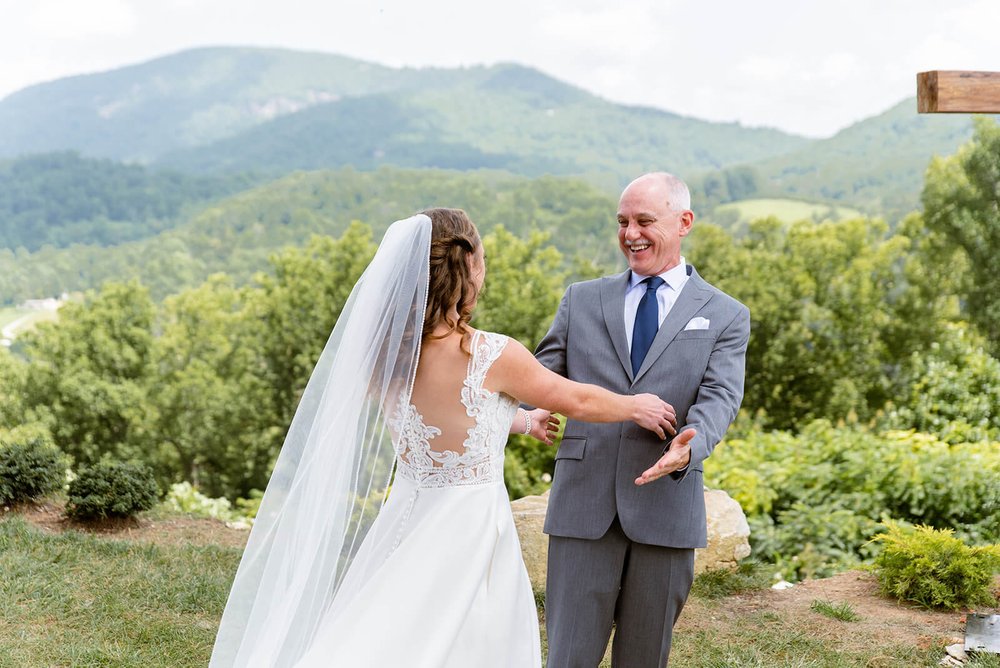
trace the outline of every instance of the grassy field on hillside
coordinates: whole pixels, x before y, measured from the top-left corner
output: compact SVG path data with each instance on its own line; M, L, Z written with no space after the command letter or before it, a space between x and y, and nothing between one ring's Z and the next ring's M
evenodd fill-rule
M863 216L861 212L852 208L798 200L777 198L775 199L752 199L733 202L718 206L707 218L711 221L727 227L726 223L746 223L756 219L772 216L786 223L790 223L802 220L837 220Z
M21 309L14 307L0 307L0 328L6 327L10 323L29 313L29 311L25 309Z
M0 331L16 323L16 325L11 333L16 336L29 330L39 323L44 322L56 321L58 318L58 313L54 311L27 309L20 309L13 307L0 308Z
M159 512L107 532L67 525L56 508L50 508L0 511L0 668L84 667L165 668L205 667L246 534L218 522ZM784 592L759 589L726 596L718 582L696 588L676 629L672 664L688 668L815 667L819 668L933 666L943 655L943 646L962 634L962 615L914 609L877 597L871 575L847 573L832 578L804 583ZM817 600L857 612L854 621L834 620L818 611ZM1000 657L979 658L966 665L970 668L1000 668Z

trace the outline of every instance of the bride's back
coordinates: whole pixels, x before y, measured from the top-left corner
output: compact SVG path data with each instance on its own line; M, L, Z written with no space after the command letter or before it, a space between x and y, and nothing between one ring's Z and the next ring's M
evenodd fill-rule
M423 342L411 398L411 402L421 416L424 425L441 431L429 440L430 450L436 452L452 451L461 454L465 451L464 444L470 429L475 426L475 417L469 416L462 394L470 369L471 355L462 344L461 332L455 332L442 339L426 338Z

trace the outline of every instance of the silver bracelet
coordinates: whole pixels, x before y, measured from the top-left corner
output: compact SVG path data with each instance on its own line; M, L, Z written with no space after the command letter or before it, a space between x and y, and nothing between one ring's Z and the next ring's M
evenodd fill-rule
M526 409L524 412L525 422L525 427L522 435L527 435L531 433L532 421L529 413Z

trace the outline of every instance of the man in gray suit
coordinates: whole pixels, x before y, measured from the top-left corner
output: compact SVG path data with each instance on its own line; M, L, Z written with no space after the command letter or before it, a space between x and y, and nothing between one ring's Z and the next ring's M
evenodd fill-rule
M750 319L747 307L706 282L681 255L681 241L690 231L694 220L687 185L668 173L653 173L641 176L623 190L618 209L618 240L630 268L623 273L569 286L549 331L537 348L536 357L551 370L576 381L598 384L619 393L655 393L674 407L678 433L667 446L656 435L628 423L592 424L569 420L558 453L544 531L550 536L546 604L549 668L595 668L601 661L614 623L613 665L625 668L651 668L667 665L673 629L693 582L694 548L706 546L706 520L701 466L735 418L742 399Z

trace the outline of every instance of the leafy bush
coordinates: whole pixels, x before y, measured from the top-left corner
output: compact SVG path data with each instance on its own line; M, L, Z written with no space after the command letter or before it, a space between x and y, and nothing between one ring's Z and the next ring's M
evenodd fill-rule
M249 498L238 498L235 503L240 515L249 519L255 519L258 513L264 494L261 490L254 489L249 491Z
M158 490L152 470L145 465L107 460L103 460L94 466L81 470L76 479L69 484L69 497L66 508L67 515L74 519L85 520L113 517L128 517L153 507L158 495Z
M188 482L172 484L164 500L164 505L171 510L197 516L225 520L231 519L233 515L231 503L225 498L211 498L202 494Z
M954 536L952 531L924 526L905 528L894 522L884 522L887 531L874 536L873 541L881 543L884 549L875 559L874 570L883 593L900 600L913 602L928 607L939 607L954 609L977 605L995 605L996 599L990 590L994 573L1000 570L1000 545L970 547Z
M972 543L1000 542L1000 445L988 442L949 444L929 435L903 431L876 434L859 427L836 427L823 420L807 425L799 435L782 432L761 432L738 424L706 463L705 484L727 490L747 512L754 552L760 559L777 564L786 578L823 576L873 558L874 546L865 544L877 524L887 518L955 530L958 536Z
M250 498L240 498L235 501L236 510L229 500L223 497L217 498L212 498L203 494L189 482L172 484L162 504L170 510L189 514L200 517L206 517L225 521L255 518L263 496L263 492L251 489Z
M64 482L67 463L65 456L46 438L41 436L17 437L6 436L0 439L0 504L19 503L36 499L59 490Z
M527 436L514 435L509 438L504 461L504 476L508 494L512 500L526 496L542 494L550 487L555 463L554 459L556 448L544 445Z

